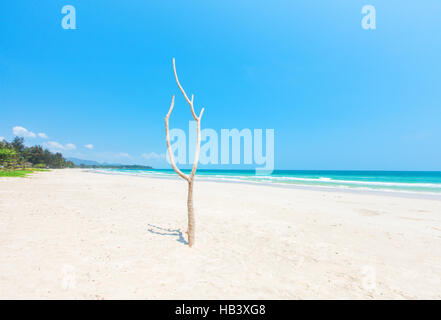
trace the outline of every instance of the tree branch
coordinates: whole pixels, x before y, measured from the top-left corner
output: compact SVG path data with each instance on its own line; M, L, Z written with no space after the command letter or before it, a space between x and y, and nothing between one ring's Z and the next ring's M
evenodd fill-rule
M166 116L165 118L166 134L166 138L167 146L171 164L175 172L184 179L189 182L190 182L190 178L185 175L176 165L174 159L173 153L171 149L169 131L169 118L173 110L174 104L174 96L173 94L171 105L169 111Z
M180 89L191 108L191 112L193 117L196 121L198 121L198 117L196 115L194 110L193 101L194 96L193 94L191 99L190 101L186 94L178 79L178 78L175 65L175 60L173 57L173 68L176 81Z
M200 122L201 121L197 120L197 141L194 159L194 163L192 169L192 170L189 176L189 180L193 180L195 175L198 163L200 150L201 135L200 132ZM201 115L202 115L203 110L202 108Z

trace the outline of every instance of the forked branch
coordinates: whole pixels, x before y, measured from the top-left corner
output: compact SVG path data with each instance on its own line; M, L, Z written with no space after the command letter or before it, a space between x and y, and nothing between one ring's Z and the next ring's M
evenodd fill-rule
M171 148L170 142L169 127L169 118L173 110L174 106L174 96L173 94L171 105L169 111L166 116L165 118L166 134L166 140L171 164L175 172L184 179L188 181L189 181L189 177L188 177L176 166Z
M192 93L191 101L188 97L180 83L178 79L177 73L176 71L175 60L173 57L173 68L175 77L177 84L180 89L186 100L190 106L192 115L194 119L194 120L199 121L202 116L202 114L204 110L204 108L202 108L200 115L197 117L194 110L194 106L193 104L194 100L194 96Z
M201 137L200 132L200 121L204 112L204 108L202 108L199 117L196 114L194 110L194 95L192 95L190 100L185 92L178 79L175 63L175 59L173 57L173 68L175 77L177 84L181 91L184 97L190 106L191 112L193 117L197 124L197 141L194 160L192 170L189 176L185 175L175 164L174 157L171 149L169 133L169 118L173 110L174 104L174 96L173 94L171 105L168 113L165 118L166 128L166 132L167 146L171 164L175 172L184 179L189 182L193 181L196 171L199 157Z
M192 95L190 100L182 87L179 82L176 70L175 64L175 60L173 57L173 68L176 81L180 89L186 100L190 106L192 115L197 124L197 141L195 153L193 166L190 175L185 175L176 165L174 160L174 156L172 151L170 143L169 128L169 118L173 110L174 104L174 96L173 94L171 105L168 113L165 118L166 132L166 136L167 146L171 164L175 172L181 177L188 182L188 196L187 200L188 216L188 244L190 247L193 246L195 239L195 219L193 203L193 192L194 178L196 171L199 157L200 149L201 138L200 129L200 121L202 117L204 111L203 107L200 113L199 117L196 116L193 103L194 101L194 96Z

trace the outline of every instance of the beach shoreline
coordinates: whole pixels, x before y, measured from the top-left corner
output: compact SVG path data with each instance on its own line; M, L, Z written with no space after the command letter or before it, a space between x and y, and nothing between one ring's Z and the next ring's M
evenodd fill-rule
M295 189L308 191L329 192L360 194L394 197L417 199L436 200L441 201L441 193L410 192L406 191L378 190L357 188L343 188L335 187L313 186L290 184L263 182L257 182L235 179L237 180L231 180L212 177L200 177L196 175L196 181L203 181L221 183L246 184L258 186L265 186L279 188ZM146 177L156 179L165 179L178 180L182 179L174 173L167 175L158 175L154 174L148 175L139 175L122 172L99 169L81 169L87 172L114 175L127 175L142 178Z
M0 178L0 262L0 298L5 299L313 299L441 299L441 202L436 199L401 197L395 195L314 190L228 182L221 183L199 179L195 185L196 227L196 245L192 248L186 247L186 183L182 180L102 174L82 169L64 169L37 173L24 178Z

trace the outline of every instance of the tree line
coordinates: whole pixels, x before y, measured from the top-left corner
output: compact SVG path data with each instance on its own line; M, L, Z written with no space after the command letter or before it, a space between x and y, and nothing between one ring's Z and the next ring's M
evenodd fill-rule
M66 160L60 152L53 153L39 145L28 147L24 145L24 138L20 137L15 137L11 142L5 141L7 140L0 141L0 166L4 169L11 169L31 167L42 168L58 168L75 167L73 162Z

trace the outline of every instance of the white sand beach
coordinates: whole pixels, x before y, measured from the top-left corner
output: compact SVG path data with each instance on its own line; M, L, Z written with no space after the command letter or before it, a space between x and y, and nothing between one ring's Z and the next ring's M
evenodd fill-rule
M295 189L245 184L195 181L196 243L192 249L185 245L186 215L186 183L180 180L100 174L79 169L65 169L36 173L25 178L0 178L0 299L266 299L391 299L441 298L441 201L372 194Z

